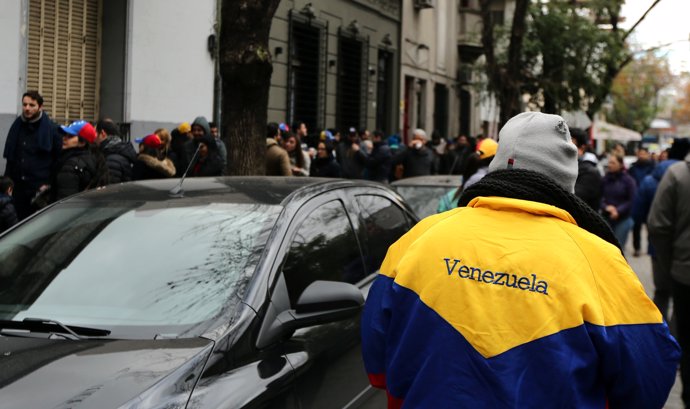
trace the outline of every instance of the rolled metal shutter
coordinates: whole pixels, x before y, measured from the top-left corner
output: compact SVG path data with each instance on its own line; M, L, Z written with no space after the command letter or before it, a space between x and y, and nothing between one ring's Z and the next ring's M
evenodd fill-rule
M100 72L100 48L101 0L29 0L27 89L38 90L44 98L44 108L57 122L64 123L78 119L94 121L98 118L98 88Z

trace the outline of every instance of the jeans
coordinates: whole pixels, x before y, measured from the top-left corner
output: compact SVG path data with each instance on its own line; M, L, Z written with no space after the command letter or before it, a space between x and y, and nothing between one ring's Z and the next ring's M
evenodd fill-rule
M625 250L625 246L627 242L627 239L632 228L634 223L631 217L627 217L627 218L616 221L612 224L614 234L618 240L621 247L621 249Z

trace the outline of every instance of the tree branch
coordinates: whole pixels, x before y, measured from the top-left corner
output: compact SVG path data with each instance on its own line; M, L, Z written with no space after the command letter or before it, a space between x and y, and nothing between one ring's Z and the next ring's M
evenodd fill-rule
M627 38L635 29L646 17L649 13L661 0L655 0L654 2L647 10L638 20L623 36L621 40L623 43Z

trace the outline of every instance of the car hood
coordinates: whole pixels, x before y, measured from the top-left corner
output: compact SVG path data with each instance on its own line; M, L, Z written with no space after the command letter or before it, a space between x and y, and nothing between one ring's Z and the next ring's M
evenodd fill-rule
M0 337L0 408L116 408L122 405L129 407L148 407L167 401L169 407L184 407L193 388L213 347L213 341L201 338L166 340L59 340L12 337Z

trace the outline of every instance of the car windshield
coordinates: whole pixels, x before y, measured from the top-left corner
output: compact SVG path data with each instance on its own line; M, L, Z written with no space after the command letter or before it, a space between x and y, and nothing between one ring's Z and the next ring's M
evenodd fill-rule
M217 317L238 302L257 265L271 230L282 207L254 204L212 203L172 203L122 202L106 204L76 201L59 205L40 214L0 239L0 319L48 318L69 325L111 329L115 338L119 328L128 337L152 337L159 334L181 337L199 336L205 329L205 323Z

